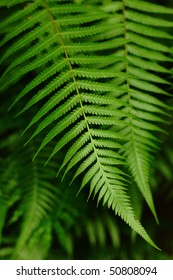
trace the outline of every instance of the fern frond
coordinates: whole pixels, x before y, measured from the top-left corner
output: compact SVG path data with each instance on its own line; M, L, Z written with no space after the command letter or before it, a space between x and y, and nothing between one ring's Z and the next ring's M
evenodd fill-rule
M9 7L17 5L19 11L11 15L1 23L3 28L2 34L6 33L2 39L0 46L4 48L10 45L4 52L0 62L8 65L1 79L4 83L1 88L3 90L26 76L35 75L15 97L10 109L19 102L24 101L24 105L17 115L25 114L29 111L34 111L34 116L29 122L24 132L33 130L26 144L35 138L41 138L42 142L33 156L34 160L32 165L33 179L32 185L23 181L27 194L23 203L25 214L20 236L15 250L22 248L41 221L51 211L55 196L53 187L37 172L43 162L41 156L53 140L57 141L52 150L47 154L46 165L60 150L68 149L59 171L64 170L64 176L71 170L75 170L72 181L82 174L84 175L79 191L90 183L90 195L98 196L98 203L102 200L106 204L150 244L157 247L150 238L136 217L130 202L128 191L128 182L123 169L128 168L132 176L156 219L157 217L149 184L149 174L153 153L158 147L157 137L152 133L165 132L159 124L164 122L162 116L170 116L165 110L169 108L159 99L161 95L168 96L164 86L170 83L157 73L168 73L161 62L172 61L167 55L170 49L158 40L173 38L166 30L155 30L154 26L173 27L169 21L160 19L157 14L163 13L172 14L172 9L162 7L142 1L128 0L111 1L95 10L91 4L77 4L75 0L65 2L49 0L37 1L33 3L29 1L10 0ZM150 16L150 12L157 13L155 17ZM143 19L147 13L148 23ZM15 24L15 29L11 28Z
M21 151L20 168L20 174L18 184L22 185L21 190L21 198L22 198L17 210L13 215L12 221L16 220L17 216L20 215L22 216L21 230L16 243L16 247L14 251L14 256L19 255L20 251L24 249L25 244L30 240L32 235L37 228L43 220L43 219L47 217L52 210L56 199L56 189L51 183L50 178L55 176L55 171L48 166L47 168L47 172L44 172L43 162L45 161L45 156L47 152L41 154L34 163L31 162L32 156L35 152L35 147L33 145L26 150Z
M167 83L156 72L168 72L159 63L163 61L171 61L170 57L164 54L170 52L169 48L158 41L158 38L172 39L172 36L166 31L154 28L155 26L166 27L171 27L172 23L166 20L160 19L158 15L153 17L152 18L151 13L173 13L172 9L166 8L153 4L142 1L128 0L121 1L122 7L118 10L118 14L122 13L122 22L124 26L124 32L118 38L123 37L127 40L123 49L117 53L121 56L124 52L124 55L127 59L124 70L127 75L126 80L121 82L126 88L126 93L123 98L129 105L128 111L129 115L128 119L127 127L121 131L124 136L128 138L127 142L125 144L125 151L123 153L127 161L128 167L138 186L156 219L158 221L149 184L149 172L151 164L151 152L157 149L158 141L153 142L153 135L148 131L156 131L165 132L160 128L159 124L153 124L153 122L162 123L163 118L159 116L154 115L154 113L165 115L165 112L164 107L168 109L168 106L162 104L156 95L168 95L158 84ZM136 76L134 77L128 77L129 74ZM151 91L154 96L149 95ZM154 74L150 71L155 71L155 74Z

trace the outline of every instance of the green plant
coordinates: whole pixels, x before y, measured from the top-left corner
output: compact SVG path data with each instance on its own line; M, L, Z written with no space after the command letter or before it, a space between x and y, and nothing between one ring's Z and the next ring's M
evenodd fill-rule
M19 253L29 241L28 249L35 245L42 235L42 241L46 240L46 250L37 258L44 258L49 248L54 224L59 241L71 255L72 241L67 231L77 218L82 217L79 207L84 198L78 199L78 205L72 200L68 185L75 182L79 193L87 186L89 190L89 197L95 197L118 215L137 233L153 246L158 248L140 223L143 197L158 223L150 185L151 169L157 152L161 145L161 134L167 130L171 114L170 96L168 92L170 85L170 62L172 62L170 47L172 36L168 29L173 26L173 22L164 18L162 15L173 15L173 9L142 1L133 0L105 1L90 1L42 0L28 1L13 0L9 1L1 1L1 7L4 11L4 18L1 24L2 39L0 43L2 54L0 61L4 68L0 81L3 102L1 132L3 140L0 148L5 151L0 163L2 171L0 205L1 212L0 231L5 230L5 224L11 225L20 220L20 229L14 234L19 235L12 254L12 258L23 257ZM4 112L10 107L8 118ZM16 116L15 120L10 119L12 115ZM9 220L8 212L13 214ZM22 140L19 135L22 130ZM113 232L117 232L117 226ZM67 204L66 215L64 214Z

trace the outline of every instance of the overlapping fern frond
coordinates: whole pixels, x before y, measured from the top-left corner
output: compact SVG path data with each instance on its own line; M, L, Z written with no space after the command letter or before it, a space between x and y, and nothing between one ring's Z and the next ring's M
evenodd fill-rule
M118 1L119 4L118 9L119 21L123 24L123 31L120 36L126 39L126 43L124 47L118 51L118 54L126 57L126 62L124 66L124 70L127 75L125 79L118 82L122 87L126 88L126 92L122 98L129 105L124 109L129 115L127 119L127 123L126 128L121 131L126 138L128 139L125 144L125 151L122 151L125 157L129 169L157 221L157 217L149 185L150 172L149 172L152 160L152 153L158 148L158 138L155 134L162 131L159 123L166 123L164 116L169 116L168 111L168 106L160 100L160 95L168 95L162 88L162 84L166 84L169 82L160 77L160 73L163 75L169 71L159 63L165 61L171 61L171 57L166 54L170 53L170 49L162 43L158 42L158 38L169 39L173 37L163 30L156 29L157 25L163 28L172 26L172 22L159 18L158 15L152 17L152 14L172 13L171 9L161 7L153 4L140 1L126 0L128 1ZM103 8L112 14L112 5ZM113 6L117 7L117 1ZM129 76L134 74L134 78Z
M22 218L20 233L18 239L16 243L16 247L15 251L18 253L21 251L33 233L37 229L41 222L49 216L53 210L57 200L58 193L58 189L54 187L53 180L56 174L54 169L51 165L47 167L45 173L43 164L45 157L49 151L46 149L32 164L32 157L35 152L34 143L32 146L20 153L19 165L19 177L18 184L21 186L20 191L21 200L18 207L14 213L11 222L16 220Z
M156 29L155 26L163 27L171 27L173 23L156 17L152 17L150 13L173 13L172 10L142 1L129 0L115 1L102 5L97 9L90 2L84 1L80 4L73 1L56 1L48 0L26 1L8 1L8 8L17 5L18 9L1 23L1 31L3 35L0 46L8 46L1 57L0 62L8 65L1 79L1 90L5 90L25 76L31 77L30 81L21 92L15 94L15 99L11 107L22 100L26 100L18 115L25 115L29 109L34 115L25 130L31 134L28 142L37 137L44 138L34 157L33 168L36 173L37 155L54 139L56 143L55 148L47 155L46 163L57 157L58 151L67 149L60 170L64 169L64 176L71 170L76 170L72 180L84 173L80 190L90 183L90 194L98 195L98 202L102 200L106 204L149 243L156 247L136 217L130 201L128 193L129 178L123 170L128 168L156 219L157 217L149 184L149 174L153 153L157 148L158 139L155 133L164 131L159 125L166 122L163 117L170 116L165 110L169 107L160 100L160 95L168 95L161 86L169 83L159 74L168 73L167 69L161 64L170 60L166 54L170 49L162 43L158 42L158 38L173 39L167 32ZM32 194L37 195L38 204L32 207L31 220L33 219L33 209L43 202L41 192L38 188L39 184L44 185L44 180L34 179ZM27 205L27 196L31 193L27 191L25 205ZM25 231L21 240L27 236Z

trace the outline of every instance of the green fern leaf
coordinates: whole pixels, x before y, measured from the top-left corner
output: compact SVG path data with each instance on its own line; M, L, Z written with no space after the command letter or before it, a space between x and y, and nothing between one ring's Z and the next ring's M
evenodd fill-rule
M19 11L12 14L2 22L4 36L0 45L6 48L0 62L8 65L1 79L4 83L1 88L5 89L26 76L34 75L20 93L15 94L12 107L20 101L24 103L17 115L24 114L34 111L33 117L29 122L24 132L34 130L30 134L28 142L39 137L43 140L32 158L36 159L32 163L34 181L32 186L24 182L28 195L25 200L25 215L20 237L17 244L16 250L22 248L41 221L51 210L51 203L54 199L53 188L45 181L38 177L37 168L44 160L39 158L52 142L56 138L55 146L47 154L46 164L51 162L60 150L68 149L59 171L64 170L64 176L72 169L76 170L72 181L80 175L84 174L79 191L90 184L90 194L97 195L98 204L101 200L106 204L150 244L157 247L150 238L136 217L132 208L128 194L128 188L129 182L126 178L124 169L128 169L146 201L156 219L157 217L149 184L149 173L154 153L158 147L157 137L153 133L165 132L159 123L166 123L162 116L169 117L169 113L163 110L170 108L160 100L160 96L168 96L164 86L170 83L158 74L169 72L161 63L173 61L168 57L169 47L159 39L172 39L172 35L163 28L172 27L172 23L159 18L158 13L172 14L172 9L166 8L142 1L128 0L110 1L99 6L96 11L91 4L84 1L79 4L75 1L62 1L45 0L33 2L25 1L14 0L9 2L9 6L16 6ZM161 31L154 26L163 27ZM157 14L151 16L152 12ZM15 29L11 28L15 24Z
M127 9L126 14L127 19L134 21L132 22L137 22L142 24L151 26L166 27L172 27L173 23L170 21L163 19L160 18L158 22L158 19L149 15L141 13L136 12L133 10L128 10ZM162 6L161 7L161 13L163 12L163 8L166 8ZM150 9L148 10L149 14L151 12ZM131 7L134 9L135 9L135 6ZM170 9L169 12L167 13L170 13ZM173 12L172 10L171 14ZM157 7L158 9L158 6ZM154 11L155 13L155 10Z
M136 0L126 0L126 4L128 8L129 7L133 9L140 10L145 12L154 13L168 14L172 14L173 13L173 9L162 6L147 2L141 1L140 2Z
M129 54L130 53L134 55L138 56L142 58L148 59L148 58L152 60L160 61L164 61L166 60L171 61L171 59L165 56L161 53L157 51L153 50L152 51L138 46L136 45L129 44L128 47Z
M52 172L51 168L49 174L49 167L47 167L47 176L43 169L42 160L45 158L44 153L33 163L31 161L32 156L35 152L35 147L33 145L26 150L21 152L20 169L25 169L20 171L19 183L22 187L22 196L23 198L18 209L18 212L23 212L23 220L21 226L21 231L16 243L16 247L14 251L14 256L18 255L30 238L33 233L37 228L43 219L47 217L52 210L53 207L56 200L56 188L52 185L48 179L51 173L51 177L55 176L55 172Z
M157 149L156 139L154 144L152 138L150 131L157 131L164 132L159 126L152 123L153 122L162 122L162 117L155 116L153 113L154 112L164 115L165 112L160 107L162 103L157 97L150 95L150 92L155 95L161 94L166 95L168 93L155 84L166 83L157 74L157 72L168 72L158 63L161 61L170 61L170 58L163 53L170 51L168 47L158 42L158 38L172 39L172 36L166 31L152 28L160 23L160 26L171 27L171 22L162 20L157 16L153 17L149 14L152 12L157 13L166 13L171 14L173 10L142 1L124 0L120 1L123 6L116 12L123 15L122 20L124 27L124 32L116 38L124 38L131 41L125 43L124 49L119 51L118 55L122 56L124 54L128 62L125 63L124 70L127 75L126 80L120 82L126 89L126 94L123 95L123 99L129 104L129 108L125 110L130 114L127 118L127 128L122 128L123 136L129 138L125 144L125 151L122 152L127 162L128 167L132 175L155 217L157 221L156 213L149 185L149 173L151 161L150 156L151 152ZM140 99L140 95L142 99L146 96L144 105ZM135 76L133 77L128 77L129 73ZM154 76L150 71L155 71ZM109 9L107 13L112 13ZM167 111L165 115L169 115ZM132 92L136 92L136 95Z
M153 61L149 61L145 60L142 58L136 57L129 54L128 59L133 65L138 66L138 67L146 70L150 70L156 72L166 73L170 71L169 70L162 66L158 64Z

